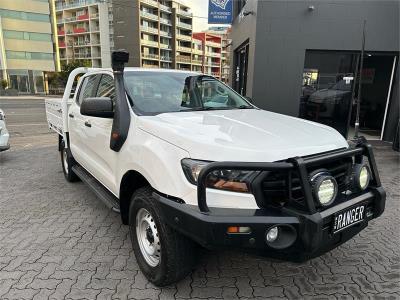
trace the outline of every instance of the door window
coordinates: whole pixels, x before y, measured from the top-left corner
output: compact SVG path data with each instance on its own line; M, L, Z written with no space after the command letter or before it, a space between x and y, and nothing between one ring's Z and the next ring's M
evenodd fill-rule
M92 76L85 77L82 82L79 95L77 99L77 104L80 105L84 99L95 96L96 89L98 81L101 75L90 75Z
M114 103L115 101L115 87L113 78L109 75L102 75L101 81L100 81L96 96L99 97L109 97Z

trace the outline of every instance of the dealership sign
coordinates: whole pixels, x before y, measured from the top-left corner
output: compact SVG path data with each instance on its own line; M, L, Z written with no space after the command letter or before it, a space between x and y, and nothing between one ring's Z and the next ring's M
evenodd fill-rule
M232 20L233 0L209 0L208 22L210 24L232 24Z

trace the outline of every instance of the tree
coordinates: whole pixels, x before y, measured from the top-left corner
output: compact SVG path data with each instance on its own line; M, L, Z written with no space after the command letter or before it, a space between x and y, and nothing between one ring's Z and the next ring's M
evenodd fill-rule
M67 83L69 75L75 68L82 67L90 67L91 65L90 61L88 60L75 60L69 63L63 63L61 67L61 71L59 75L60 80L61 80L64 85Z
M2 79L0 82L0 84L3 90L4 88L4 90L8 87L8 83L7 79Z

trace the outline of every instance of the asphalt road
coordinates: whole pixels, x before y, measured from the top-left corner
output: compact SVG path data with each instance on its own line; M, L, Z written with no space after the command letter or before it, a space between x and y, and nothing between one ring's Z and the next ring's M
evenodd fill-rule
M162 288L155 287L146 280L140 271L132 251L127 227L121 224L120 216L106 208L85 185L79 182L71 184L64 180L54 135L47 132L44 122L43 102L38 100L31 103L0 100L0 103L9 103L5 108L8 115L15 142L24 137L29 145L14 147L9 151L0 153L0 299L267 299L400 299L400 238L399 233L400 211L400 168L399 155L386 145L376 145L375 151L382 182L388 194L386 211L379 219L373 220L365 230L347 243L320 257L301 264L288 263L234 251L202 251L196 268L191 275L177 284ZM44 145L52 139L52 146Z
M0 108L6 113L6 126L10 133L10 142L12 149L16 150L18 149L48 146L57 143L57 138L55 134L48 129L46 119L44 98L24 98L16 97L8 98L0 97Z

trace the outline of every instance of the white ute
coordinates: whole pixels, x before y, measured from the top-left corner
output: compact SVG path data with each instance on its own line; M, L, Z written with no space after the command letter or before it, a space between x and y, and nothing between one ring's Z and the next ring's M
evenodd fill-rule
M385 193L381 185L371 147L361 138L350 145L338 132L327 126L258 109L230 88L211 76L185 71L130 68L123 69L129 55L121 50L112 55L113 69L95 69L79 68L71 72L62 100L46 100L46 108L49 126L59 134L59 147L64 174L68 181L83 180L108 207L121 214L122 222L129 225L132 244L140 269L150 281L160 286L178 281L189 273L196 258L195 248L199 245L209 248L227 247L259 252L282 259L302 261L319 255L343 243L365 228L370 220L382 214L385 206ZM72 97L71 90L77 80L76 92Z

